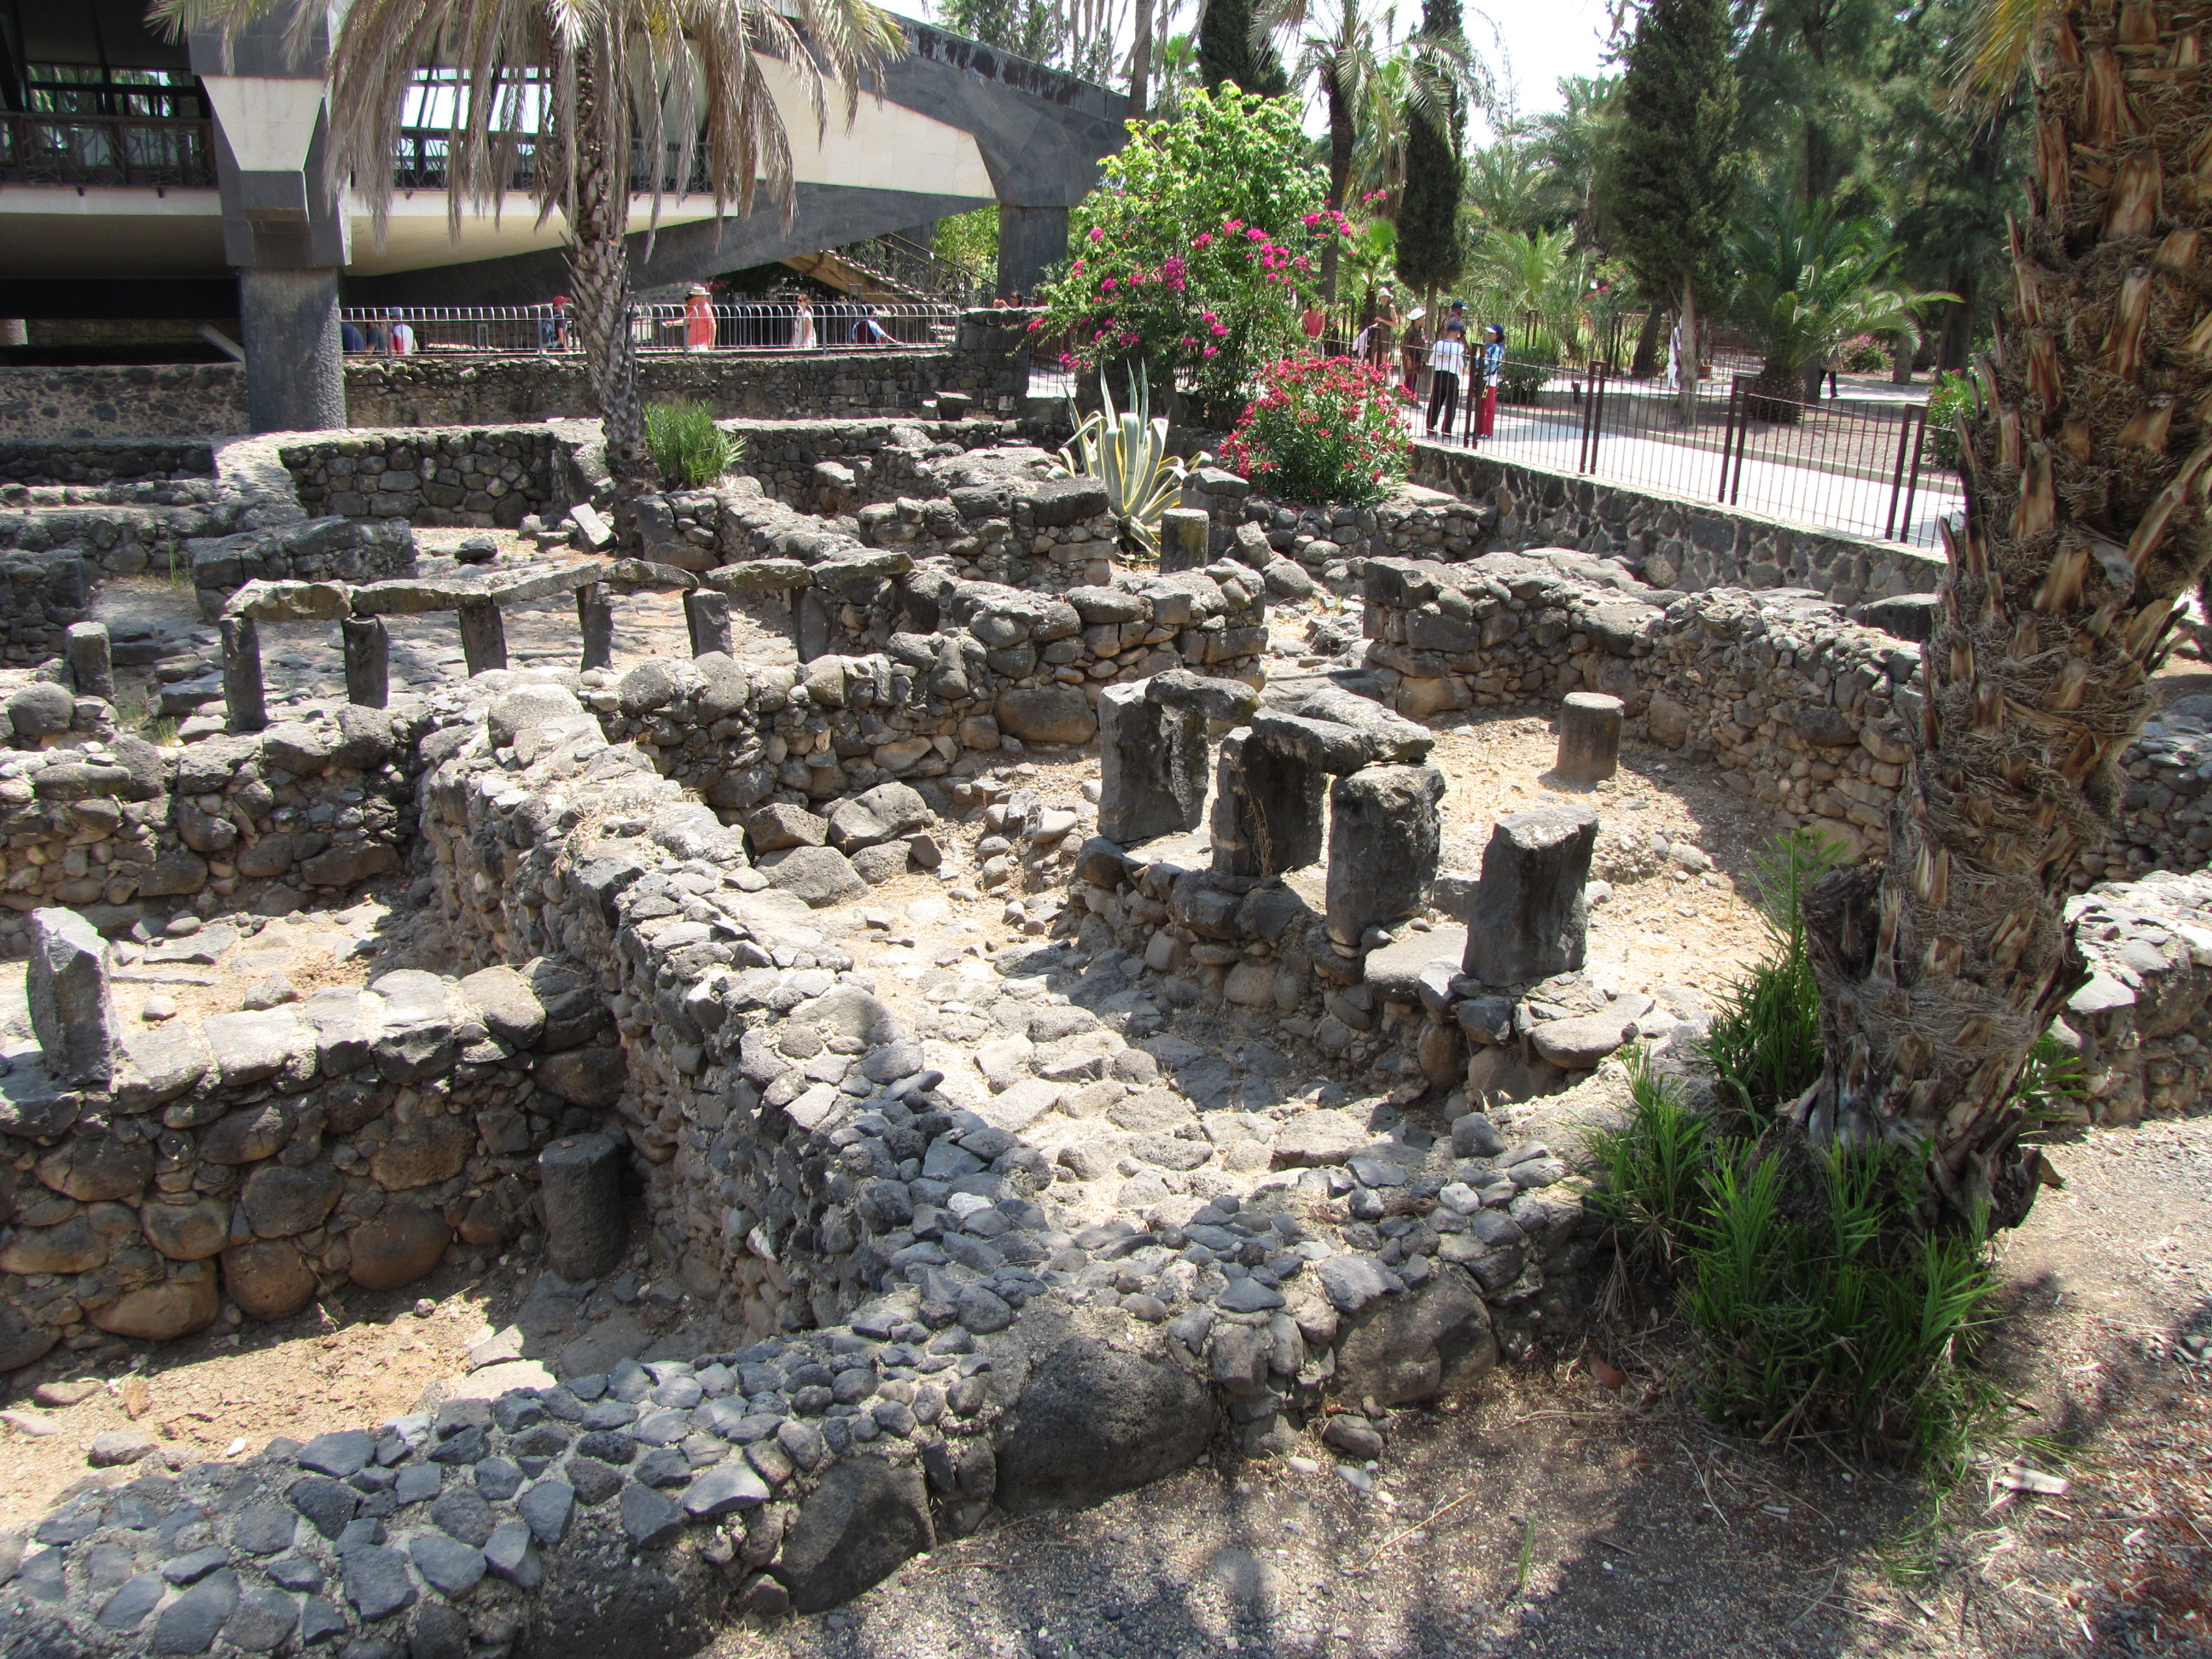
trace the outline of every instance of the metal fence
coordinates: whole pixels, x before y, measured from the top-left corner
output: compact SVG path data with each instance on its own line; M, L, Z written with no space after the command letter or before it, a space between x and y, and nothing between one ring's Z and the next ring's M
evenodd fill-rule
M1482 433L1480 394L1462 408L1450 437L1498 458L1729 505L1858 536L1929 547L1940 540L1939 520L1964 507L1960 480L1936 460L1922 404L1905 402L1804 402L1753 392L1748 374L1699 382L1690 413L1664 381L1627 380L1600 362L1567 369L1507 360L1492 429Z
M957 324L958 311L949 304L763 301L715 303L696 308L681 303L633 304L629 313L633 344L642 353L928 348L949 343ZM447 354L522 355L580 349L580 338L570 310L549 305L512 307L344 307L340 319L352 331L347 349L380 355Z
M210 145L211 124L204 119L0 112L0 183L90 187L212 188L216 181Z

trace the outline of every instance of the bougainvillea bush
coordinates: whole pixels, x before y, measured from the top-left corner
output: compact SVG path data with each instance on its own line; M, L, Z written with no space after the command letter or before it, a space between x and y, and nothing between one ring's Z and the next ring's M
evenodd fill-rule
M1412 399L1383 373L1354 358L1291 356L1268 365L1261 374L1260 389L1223 448L1222 460L1267 494L1283 499L1352 505L1370 505L1406 477L1410 450L1406 410Z
M1322 173L1302 159L1309 149L1292 100L1255 98L1226 84L1216 93L1190 92L1175 121L1131 122L1129 143L1103 164L1104 180L1073 210L1069 269L1039 291L1044 312L1032 331L1067 342L1060 362L1086 384L1102 367L1144 362L1155 387L1178 386L1190 396L1199 417L1226 421L1243 404L1256 367L1292 347L1304 296L1316 289L1323 244L1350 234L1342 215L1325 210Z

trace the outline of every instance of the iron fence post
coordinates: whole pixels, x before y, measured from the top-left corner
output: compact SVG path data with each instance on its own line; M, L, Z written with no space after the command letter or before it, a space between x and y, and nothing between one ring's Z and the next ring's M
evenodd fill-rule
M1741 376L1732 376L1721 461L1718 488L1716 498L1717 504L1727 504L1729 461L1737 431L1741 385Z
M1589 447L1588 471L1593 476L1596 472L1604 413L1605 393L1608 374L1606 363L1601 360L1591 365L1591 405Z
M1896 539L1900 501L1908 459L1908 446L1915 420L1911 409L1907 405L1899 422L1899 431L1896 456L1893 470L1892 490L1884 535L1884 540Z
M1920 476L1924 453L1927 425L1927 409L1923 404L1918 410L1911 466L1904 499L1899 528L1901 538L1910 544L1912 507Z

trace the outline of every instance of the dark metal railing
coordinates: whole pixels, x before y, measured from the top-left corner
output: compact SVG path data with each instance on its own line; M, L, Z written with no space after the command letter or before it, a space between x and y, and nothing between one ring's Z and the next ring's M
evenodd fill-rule
M210 121L130 116L64 115L0 112L0 183L90 187L209 188L216 184Z

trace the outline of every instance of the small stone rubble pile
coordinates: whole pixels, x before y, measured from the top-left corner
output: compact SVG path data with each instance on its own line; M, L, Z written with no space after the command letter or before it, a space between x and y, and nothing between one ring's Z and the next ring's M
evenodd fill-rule
M2212 874L2160 872L2131 884L2103 883L2070 900L2065 915L2093 975L2069 1002L2057 1033L2081 1058L2081 1094L2054 1098L2048 1104L2061 1118L2122 1126L2148 1115L2172 1115L2203 1107L2212 1094Z

